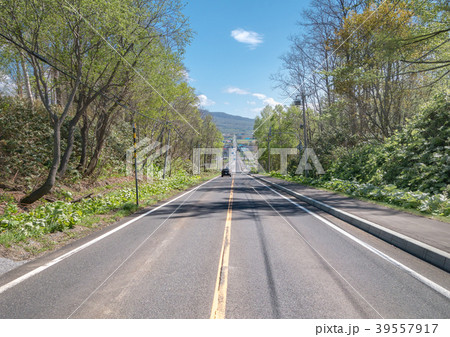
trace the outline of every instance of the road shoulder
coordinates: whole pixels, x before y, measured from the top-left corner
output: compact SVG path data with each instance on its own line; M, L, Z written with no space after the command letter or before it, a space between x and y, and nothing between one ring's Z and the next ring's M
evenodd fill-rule
M450 228L449 224L376 205L334 193L320 190L276 178L257 175L253 176L297 198L325 211L386 241L448 272L450 271Z

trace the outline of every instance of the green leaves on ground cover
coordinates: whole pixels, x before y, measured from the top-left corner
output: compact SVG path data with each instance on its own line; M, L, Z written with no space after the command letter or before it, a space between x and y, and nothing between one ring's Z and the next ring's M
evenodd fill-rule
M353 181L332 178L328 180L325 178L318 179L310 177L298 176L284 176L278 173L271 173L271 176L307 185L324 188L335 191L341 192L351 196L360 197L383 202L409 209L413 209L428 214L443 216L450 216L450 201L446 193L438 194L431 194L426 192L416 191L407 191L397 188L397 186L391 184L382 186L377 186L370 183L360 183Z
M119 190L113 191L107 194L89 199L84 199L79 202L74 203L63 201L58 201L51 203L46 203L28 212L19 213L16 204L10 202L6 207L4 213L0 218L0 243L4 243L12 239L16 242L22 241L30 237L36 237L45 234L72 228L76 225L83 224L83 219L96 214L106 214L110 212L124 210L129 213L135 210L135 191L133 187L130 187ZM175 175L164 180L155 180L151 183L140 183L140 198L144 204L150 199L155 200L161 199L168 195L171 191L182 190L192 185L200 180L201 176L192 176L182 172L177 172Z

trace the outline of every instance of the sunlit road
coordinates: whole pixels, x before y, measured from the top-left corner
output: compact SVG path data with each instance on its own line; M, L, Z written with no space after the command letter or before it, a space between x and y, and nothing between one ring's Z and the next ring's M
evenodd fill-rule
M239 159L236 164L237 172L231 177L216 178L131 223L129 218L114 226L43 258L20 267L0 277L0 318L371 318L450 318L450 300L438 289L450 289L448 274L351 227L328 218L350 235L345 235L328 224L299 208L300 202L279 194L247 175L239 173L242 163ZM373 247L423 274L432 284L426 284L398 266L374 253L369 247ZM364 245L351 238L362 240Z

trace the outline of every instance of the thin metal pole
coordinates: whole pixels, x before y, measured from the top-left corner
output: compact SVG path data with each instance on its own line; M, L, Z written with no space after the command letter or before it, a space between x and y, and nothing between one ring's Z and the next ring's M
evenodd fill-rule
M305 99L305 95L303 90L302 93L302 100L303 118L304 136L304 148L307 152L307 131L306 118ZM306 164L305 167L305 175L307 178L308 174L308 170L306 168ZM308 154L305 152L305 156L306 155Z
M134 155L135 173L135 177L136 195L136 205L138 208L139 204L139 197L138 182L138 178L137 159L137 155L136 132L136 123L134 123L133 126L133 135L134 151Z
M167 162L168 154L170 146L170 133L171 129L169 127L168 135L167 148L165 154L164 164L163 175L163 179L165 179L166 171Z
M270 153L270 147L271 135L271 131L272 127L270 125L269 129L268 142L268 163L269 175L271 170Z

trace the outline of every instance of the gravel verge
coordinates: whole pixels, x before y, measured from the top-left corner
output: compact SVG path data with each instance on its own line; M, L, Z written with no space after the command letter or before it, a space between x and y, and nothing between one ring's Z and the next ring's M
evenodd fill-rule
M28 261L15 261L8 259L4 258L0 258L0 275L4 274L9 271L27 262Z

